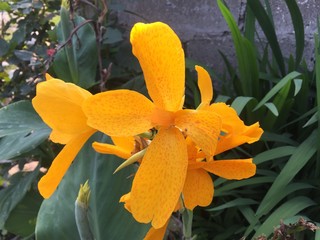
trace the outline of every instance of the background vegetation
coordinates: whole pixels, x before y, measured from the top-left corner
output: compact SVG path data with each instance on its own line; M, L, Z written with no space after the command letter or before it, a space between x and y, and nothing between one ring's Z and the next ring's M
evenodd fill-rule
M41 167L48 167L61 148L47 140L50 130L35 113L29 100L34 96L36 83L42 80L46 71L63 80L75 83L95 93L106 89L127 88L146 94L141 69L131 53L131 48L126 36L118 25L113 10L123 10L120 5L112 3L79 1L63 10L57 1L45 1L17 0L8 2L0 2L0 10L9 16L9 21L1 23L0 54L2 65L0 69L0 99L2 106L0 110L0 217L1 239L23 238L28 239L79 239L74 218L74 204L80 184L89 179L92 195L89 212L92 228L97 239L127 239L135 235L138 240L143 237L148 227L136 223L118 202L119 197L129 189L131 183L119 181L134 172L133 168L116 175L110 174L121 161L114 157L98 155L90 147L90 141L107 137L95 134L80 153L61 184L57 194L44 202L37 190L37 182L42 175ZM277 37L269 1L248 0L243 34L239 29L226 4L218 0L218 6L230 29L236 52L237 66L232 66L224 53L220 53L224 59L226 72L221 76L215 74L215 70L207 67L213 78L226 84L216 96L215 102L224 101L231 105L248 125L258 120L265 132L260 142L253 145L243 146L227 153L228 157L248 157L255 156L254 161L257 165L257 174L250 179L239 181L229 181L219 178L215 179L215 198L208 208L197 208L194 213L193 232L200 239L224 239L257 238L263 234L269 238L274 231L273 239L289 239L282 236L290 235L291 239L320 239L320 232L312 232L314 224L319 226L320 186L320 154L319 150L320 134L319 124L320 100L320 44L318 34L315 34L315 66L309 70L303 58L304 48L304 31L303 18L296 1L286 0L295 33L296 48L290 56L283 56ZM187 58L186 105L196 107L200 102L194 70L195 61ZM20 171L12 176L9 171L15 165L21 170L33 162L41 163L30 171ZM180 232L176 225L169 226L169 239L179 239ZM261 29L267 41L259 41L257 26ZM119 219L112 218L113 211L121 212Z

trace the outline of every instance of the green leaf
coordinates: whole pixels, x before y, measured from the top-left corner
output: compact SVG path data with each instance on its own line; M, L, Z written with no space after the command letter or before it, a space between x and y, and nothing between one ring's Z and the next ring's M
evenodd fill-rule
M103 36L102 40L104 44L113 44L119 42L123 40L122 34L119 29L108 27L107 26L105 34Z
M206 210L209 211L217 211L222 210L233 207L246 206L254 204L258 204L258 202L251 199L243 198L238 198L236 199L235 199L219 206L209 209Z
M221 12L230 29L235 48L239 69L241 84L241 90L240 94L242 95L255 97L259 99L259 77L257 60L254 48L251 42L247 39L242 36L240 30L239 30L234 18L228 8L223 4L221 0L217 0L218 5Z
M262 5L260 1L254 0L248 0L247 3L251 10L254 14L265 35L272 50L272 52L274 56L282 75L284 76L285 74L285 66L283 57L281 49L277 39L277 37L273 24L265 10Z
M294 95L295 96L299 93L302 87L302 79L294 79L295 90Z
M293 71L295 72L292 72L287 75L276 84L265 96L258 104L254 109L254 111L258 109L262 106L274 96L275 96L275 94L279 92L287 83L293 79L294 79L300 75L301 75L300 73Z
M232 101L231 107L235 109L238 115L240 115L243 110L248 103L253 100L257 101L253 97L249 97L239 96L240 97L236 97L233 102Z
M9 105L0 109L0 153L1 159L10 159L14 157L18 156L33 149L47 139L51 131L34 110L31 103L28 101L21 101Z
M270 226L277 226L281 220L295 216L297 214L304 209L308 207L317 204L309 198L303 196L299 196L289 200L283 204L272 213L263 223L257 230L254 236L255 237L260 236L258 235L264 234L268 236L273 232L273 228Z
M10 185L0 191L0 229L4 229L4 225L11 212L24 197L28 190L30 189L31 185L38 175L39 170L38 168L32 172L28 173L24 173L20 172L15 174L9 179L10 183Z
M278 110L274 103L268 102L270 103L265 103L264 106L266 106L271 112L274 116L278 116L279 114Z
M312 157L316 153L317 149L317 135L315 131L303 142L299 145L279 174L263 199L257 211L256 215L261 215L265 214L273 207L277 204L279 200L277 197L281 192L283 196L283 193L290 182L295 176L302 168Z
M285 0L286 3L289 10L294 29L295 37L296 45L295 43L296 51L295 67L298 68L299 65L303 55L305 43L304 40L305 36L304 29L304 24L302 15L298 5L296 1L289 0Z
M140 224L136 222L128 211L124 209L123 203L119 203L120 197L130 191L131 183L135 169L134 165L128 167L115 174L112 172L124 161L112 155L104 155L96 153L91 147L92 141L104 142L101 134L97 133L87 142L76 158L54 194L48 199L44 201L40 209L37 221L36 230L36 238L40 240L45 239L79 239L75 219L75 201L81 184L88 180L91 191L89 203L89 222L95 239L115 239L119 240L126 239L143 239L150 225Z
M37 215L41 204L43 200L39 193L35 191L28 191L24 198L22 199L12 211L5 224L5 229L9 232L19 236L26 237L34 233L36 222Z
M313 124L314 123L318 122L319 117L318 116L318 112L314 113L310 119L303 125L303 128L307 127Z
M92 26L88 22L78 29L72 37L72 41L64 46L56 55L53 64L54 71L57 77L65 81L74 83L86 89L94 85L98 62L98 56L95 32ZM60 44L64 44L69 38L74 30L73 24L69 18L69 11L62 7L61 10L61 20L57 28L57 35ZM74 16L73 21L77 27L85 21L81 16Z
M283 147L272 148L274 149L267 150L257 155L253 158L254 163L258 165L267 161L274 160L278 158L286 157L292 155L296 149L296 147L290 146L281 146Z
M8 52L10 48L10 46L8 42L1 38L0 41L0 57L1 57L8 53Z
M30 61L33 55L33 52L25 50L15 50L14 53L16 57L23 61Z

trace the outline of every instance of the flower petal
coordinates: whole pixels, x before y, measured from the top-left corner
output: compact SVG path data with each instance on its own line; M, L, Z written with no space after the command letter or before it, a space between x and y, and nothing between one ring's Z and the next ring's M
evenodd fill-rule
M220 116L222 120L222 129L226 134L223 136L221 136L217 146L216 153L217 154L241 145L245 143L252 143L258 141L262 135L263 131L260 127L258 122L247 127L239 117L234 109L224 103L215 103L209 106L209 110L214 112Z
M49 198L57 188L60 182L67 171L70 165L84 144L88 139L94 132L93 130L76 136L67 144L64 147L61 151L56 157L53 161L48 171L40 180L38 184L38 188L41 195L45 198Z
M231 149L239 146L245 143L249 143L250 144L259 140L263 132L263 130L259 127L259 123L255 123L255 124L249 126L245 126L242 133L234 134L232 132L227 134L228 135L223 136L219 139L216 151L216 154L218 154Z
M253 162L252 164L252 159L233 159L229 160L216 160L208 162L203 166L204 169L220 177L231 180L233 179L235 180L239 180L253 176L256 172L256 166Z
M188 168L185 184L183 189L184 203L187 209L193 210L196 206L204 206L202 207L208 206L211 202L213 197L214 191L214 187L213 182L210 175L204 170L202 169L197 169L189 170Z
M130 39L133 49L133 53L138 59L143 70L144 75L149 95L157 107L169 111L176 111L180 109L181 100L184 96L185 82L185 66L184 53L179 38L169 26L160 22L150 24L138 23L134 25L131 32Z
M145 240L163 240L164 238L165 233L169 223L169 219L164 226L158 229L156 229L152 227L150 229L147 233L144 239Z
M172 127L168 129L160 129L158 133L150 144L133 181L130 204L132 213L135 219L140 222L145 223L152 221L152 226L157 229L162 227L170 217L176 206L184 185L187 169L188 160L186 143L184 137L178 129Z
M151 101L141 94L137 92L128 90L115 90L101 93L94 95L86 100L83 106L83 109L88 118L88 125L103 132L108 135L113 136L133 136L147 131L153 127L151 123L151 117L154 105Z
M197 146L201 148L204 153L208 156L213 156L215 152L216 147L219 135L220 135L221 120L218 115L211 111L201 110L181 110L176 113L175 125L183 131L195 142Z
M198 74L198 86L200 91L201 97L201 106L209 106L210 103L213 97L213 91L212 82L209 73L203 68L199 66L195 66L195 68Z
M87 119L82 110L82 102L91 95L89 92L71 83L66 83L63 81L56 79L51 79L51 80L43 82L37 84L36 91L36 95L32 101L33 106L45 123L52 129L57 131L54 135L55 142L65 143L66 135L76 135L90 130L90 127L86 124ZM61 136L61 142L59 139L59 132L65 136Z
M103 154L112 154L124 159L126 159L130 157L131 156L131 152L128 152L127 149L124 149L119 146L114 145L110 144L95 142L92 145L92 146L95 150L96 151Z

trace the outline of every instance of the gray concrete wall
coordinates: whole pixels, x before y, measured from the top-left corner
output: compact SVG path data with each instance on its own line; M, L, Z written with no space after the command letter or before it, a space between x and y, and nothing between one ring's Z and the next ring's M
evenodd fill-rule
M186 55L211 67L218 73L224 72L224 65L217 50L222 50L235 65L235 57L232 40L227 26L220 12L215 0L199 0L195 1L179 0L117 0L123 5L125 9L140 15L145 19L143 19L130 13L123 12L119 12L118 19L121 25L125 26L129 30L135 22L146 22L161 21L170 25L180 37L186 49ZM289 13L284 0L269 0L272 6L278 38L283 52L287 58L290 53L295 54L294 34ZM314 43L313 37L317 27L316 24L317 17L320 12L320 0L297 0L303 16L305 26L306 40L305 58L311 68L312 67ZM240 0L226 0L236 20L239 18L241 2Z

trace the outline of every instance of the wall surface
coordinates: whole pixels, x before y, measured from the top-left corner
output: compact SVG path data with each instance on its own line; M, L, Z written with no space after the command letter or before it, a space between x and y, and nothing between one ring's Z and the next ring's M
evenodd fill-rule
M217 50L223 51L232 62L236 64L233 46L229 30L220 12L215 0L199 0L195 1L175 0L117 0L123 5L126 10L140 15L140 17L128 12L119 12L118 19L121 24L129 30L135 22L145 22L162 21L170 25L180 37L186 49L186 55L211 67L218 73L224 72L224 65ZM290 53L295 54L294 33L290 16L284 0L270 0L273 12L277 34L284 56L288 57ZM313 64L314 36L317 26L316 22L317 16L320 12L320 0L297 0L304 19L306 47L305 48L305 56L307 63L311 68ZM243 10L241 3L245 0L225 0L237 21ZM263 33L259 33L263 38Z

